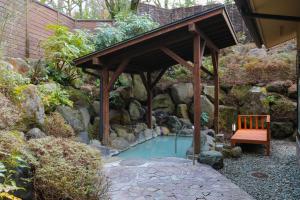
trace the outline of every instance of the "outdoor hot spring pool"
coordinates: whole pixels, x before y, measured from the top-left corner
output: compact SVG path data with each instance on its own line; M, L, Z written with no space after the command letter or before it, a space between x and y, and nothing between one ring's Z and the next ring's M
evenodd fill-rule
M177 150L175 153L175 136L159 136L155 138L147 141L120 153L118 156L122 158L139 158L148 159L152 158L173 157L177 157L186 158L186 153L187 149L191 146L192 142L192 137L177 137Z

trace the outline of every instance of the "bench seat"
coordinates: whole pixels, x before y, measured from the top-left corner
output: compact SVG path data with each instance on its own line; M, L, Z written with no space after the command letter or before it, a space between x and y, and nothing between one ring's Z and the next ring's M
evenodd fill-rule
M231 140L239 141L243 143L258 143L258 144L267 142L267 130L265 129L239 129L241 130L237 130L235 134L232 136Z
M238 130L235 132L231 138L231 145L234 146L238 143L258 144L262 144L266 146L266 154L270 156L270 116L268 115L238 115Z

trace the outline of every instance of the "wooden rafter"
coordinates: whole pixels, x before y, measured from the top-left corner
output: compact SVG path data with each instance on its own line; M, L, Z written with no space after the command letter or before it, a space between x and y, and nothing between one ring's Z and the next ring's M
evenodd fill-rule
M184 66L190 70L191 71L193 71L193 65L189 63L183 59L178 55L174 52L168 48L166 47L161 47L160 49L167 55L173 59L180 64Z
M193 34L197 34L201 36L202 39L206 41L206 44L207 46L215 51L219 52L219 48L214 44L204 32L199 29L195 23L191 23L193 24L189 24L189 31L193 33Z
M152 83L151 82L150 89L152 90L162 77L167 70L169 68L167 67L165 68L164 68L160 71L158 75Z
M130 59L124 59L117 68L113 75L112 76L111 80L109 82L109 87L108 85L109 90L111 90L114 84L117 79L121 74L124 70L130 61Z

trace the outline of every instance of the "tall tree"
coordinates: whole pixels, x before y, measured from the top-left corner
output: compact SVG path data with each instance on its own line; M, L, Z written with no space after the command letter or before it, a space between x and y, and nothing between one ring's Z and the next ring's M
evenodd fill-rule
M140 0L105 0L105 3L111 18L114 19L117 14L121 12L137 12L138 5L140 2Z

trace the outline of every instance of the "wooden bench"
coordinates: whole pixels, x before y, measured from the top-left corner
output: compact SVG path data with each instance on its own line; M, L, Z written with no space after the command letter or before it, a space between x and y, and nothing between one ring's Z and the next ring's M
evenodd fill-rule
M231 138L231 145L234 146L238 143L258 144L262 144L266 146L266 155L270 156L270 115L238 115L238 129Z

